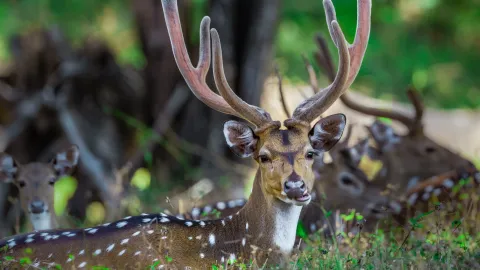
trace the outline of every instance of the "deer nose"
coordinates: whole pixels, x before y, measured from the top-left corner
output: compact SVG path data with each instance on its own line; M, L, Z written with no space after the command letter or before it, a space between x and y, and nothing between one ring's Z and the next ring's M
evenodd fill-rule
M291 181L293 180L289 180L285 182L284 186L284 190L286 194L289 199L294 199L301 198L304 194L306 190L306 186L303 180L299 180Z
M33 214L39 214L44 212L45 210L45 203L43 201L37 200L30 203L30 209Z

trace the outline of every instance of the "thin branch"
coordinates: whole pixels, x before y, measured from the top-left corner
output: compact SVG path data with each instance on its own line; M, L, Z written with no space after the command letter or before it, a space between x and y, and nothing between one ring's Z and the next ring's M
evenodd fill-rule
M174 90L165 107L157 116L153 126L153 134L152 138L148 141L144 147L139 148L136 152L125 164L132 164L130 165L133 169L129 174L130 178L136 168L140 167L143 161L145 152L152 152L154 148L158 142L158 141L164 134L170 126L173 119L183 107L187 101L189 96L190 96L190 92L186 85L182 84Z

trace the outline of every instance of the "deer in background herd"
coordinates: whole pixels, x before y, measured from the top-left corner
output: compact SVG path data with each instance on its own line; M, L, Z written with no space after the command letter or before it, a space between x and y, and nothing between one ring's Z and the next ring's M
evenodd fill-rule
M367 128L377 148L370 147L368 153L369 157L375 160L379 160L383 163L383 167L374 178L374 181L382 181L386 185L393 186L397 192L404 194L413 186L425 179L455 170L462 170L475 173L476 169L472 162L440 145L425 135L422 123L424 107L418 92L413 89L407 89L407 95L415 111L414 118L398 112L372 107L367 107L354 101L349 96L347 92L339 98L348 108L361 113L377 117L385 117L403 124L409 129L406 135L397 135L392 127L378 120ZM319 33L316 38L318 49L315 53L316 62L325 72L329 80L333 80L335 76L332 57L328 50L325 39ZM316 75L310 71L311 77Z
M203 268L240 261L249 262L251 257L255 265L282 265L291 253L294 245L296 228L302 207L310 203L314 177L312 166L314 157L334 146L341 139L346 119L341 113L320 119L311 127L311 123L328 108L353 82L361 65L369 38L371 0L358 0L357 31L353 45L348 44L337 21L333 20L334 8L331 0L324 0L328 26L333 40L338 48L340 60L339 68L334 82L322 91L301 103L293 113L293 117L282 122L273 121L268 113L258 107L248 104L238 97L229 86L224 75L220 42L217 30L209 29L210 20L207 16L202 20L200 28L200 54L198 67L193 66L187 52L181 28L176 0L162 0L162 6L177 65L192 92L204 103L217 111L244 119L255 127L236 121L225 122L224 132L227 143L234 152L243 157L253 157L259 165L249 200L237 214L224 219L203 221L183 220L163 214L128 217L116 222L82 230L56 230L13 237L0 242L0 246L6 246L5 254L14 258L23 257L24 248L31 249L31 259L35 266L62 264L70 268L90 268L95 265L126 268L143 268L153 264L179 268ZM221 95L216 94L207 86L205 78L210 65L211 50L210 45L210 35L213 43L213 71L216 85ZM6 262L14 265L16 260Z
M0 153L0 181L6 183L12 183L18 188L21 207L26 216L29 221L27 231L35 231L59 228L54 210L54 183L62 176L71 174L77 165L79 157L78 147L74 145L64 151L57 153L50 163L34 162L26 164L20 164L11 156L5 153Z

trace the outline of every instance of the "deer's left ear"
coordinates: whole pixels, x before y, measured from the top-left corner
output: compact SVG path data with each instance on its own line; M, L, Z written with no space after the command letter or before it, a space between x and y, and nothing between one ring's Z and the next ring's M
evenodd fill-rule
M228 145L233 152L239 156L244 158L250 156L254 153L257 146L258 139L255 135L252 129L247 125L243 123L231 120L225 123L224 126L224 135Z
M369 143L368 138L363 140L362 140L359 142L354 146L349 149L348 150L350 159L355 166L358 166L363 156L367 154L369 147Z
M57 153L56 156L52 161L53 166L58 176L66 175L72 173L74 168L77 166L79 158L79 150L77 146L73 145L65 151Z
M309 137L311 145L314 149L324 151L328 151L340 140L346 125L346 119L345 115L341 114L336 114L320 119L314 126L310 132Z
M10 183L14 181L16 174L18 170L18 166L16 162L13 157L5 153L0 153L0 182Z

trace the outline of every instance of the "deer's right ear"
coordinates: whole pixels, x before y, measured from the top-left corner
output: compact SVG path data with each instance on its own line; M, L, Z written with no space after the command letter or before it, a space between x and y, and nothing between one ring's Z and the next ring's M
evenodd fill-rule
M257 146L258 138L254 133L252 129L247 125L243 123L231 120L225 123L223 132L228 145L234 153L243 158L252 156L255 151Z
M370 146L368 146L367 151L367 156L372 160L378 161L381 160L381 154L380 150L377 149Z
M384 149L390 146L399 142L399 137L395 133L392 127L378 120L375 120L369 128L368 128L373 138L379 147L380 149Z
M324 151L328 151L340 140L346 125L346 119L345 115L341 114L334 114L321 119L316 123L310 132L309 136L310 142L313 148L317 150Z
M55 158L52 161L53 166L58 176L60 176L72 173L73 169L77 166L79 158L79 150L77 146L73 145L65 151L57 153Z
M13 158L9 155L4 153L0 153L0 182L11 183L15 179L18 168L17 164Z

